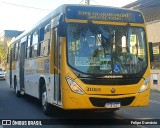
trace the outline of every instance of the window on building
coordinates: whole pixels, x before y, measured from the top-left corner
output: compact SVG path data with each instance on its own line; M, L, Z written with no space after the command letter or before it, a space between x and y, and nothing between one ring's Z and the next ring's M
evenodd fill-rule
M153 84L157 84L156 85L158 84L158 80L153 80Z
M158 85L158 74L152 74L153 79L153 83L154 85Z

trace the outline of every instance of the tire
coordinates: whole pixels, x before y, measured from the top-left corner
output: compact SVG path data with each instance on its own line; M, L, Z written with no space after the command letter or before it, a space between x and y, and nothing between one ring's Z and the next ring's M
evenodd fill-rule
M47 97L47 93L45 83L42 88L43 88L41 94L41 102L42 110L45 115L50 115L51 113L51 104L48 103Z
M19 90L18 89L17 83L16 79L14 83L15 85L15 93L17 97L20 97L21 95Z

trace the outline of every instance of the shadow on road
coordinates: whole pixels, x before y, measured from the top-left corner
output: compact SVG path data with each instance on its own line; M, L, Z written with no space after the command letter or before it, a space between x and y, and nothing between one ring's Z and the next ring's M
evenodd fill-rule
M115 117L115 113L113 112L107 112L104 110L64 110L60 108L54 106L53 108L52 106L52 111L50 115L49 116L50 118L59 119L69 119L67 118L72 119L70 118L75 119L104 119L102 118L113 119ZM32 97L28 95L24 95L23 98L24 100L30 104L34 105L37 109L41 109L41 101L36 98Z
M45 122L48 125L60 125L58 124L65 125L101 125L99 124L109 125L118 124L122 124L126 123L127 120L120 120L116 117L116 113L110 112L101 111L85 110L63 110L59 108L55 107L52 108L52 112L49 117L50 118L44 119L43 125ZM23 98L24 102L28 102L28 104L30 104L34 106L35 108L40 110L41 108L41 102L37 99L28 95L25 95L21 98Z

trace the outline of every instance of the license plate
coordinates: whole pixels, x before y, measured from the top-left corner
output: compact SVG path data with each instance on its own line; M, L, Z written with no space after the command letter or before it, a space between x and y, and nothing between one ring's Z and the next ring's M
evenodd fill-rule
M121 104L120 106L120 102L112 102L110 103L106 103L105 106L107 108L120 108Z

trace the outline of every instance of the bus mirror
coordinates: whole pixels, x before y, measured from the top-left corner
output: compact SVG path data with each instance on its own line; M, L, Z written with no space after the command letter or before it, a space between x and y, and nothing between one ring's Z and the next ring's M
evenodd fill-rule
M58 34L60 37L64 37L66 34L66 22L63 21L63 15L61 15L59 21L58 30Z
M149 42L149 48L150 58L150 62L153 62L154 60L153 51L152 42Z

